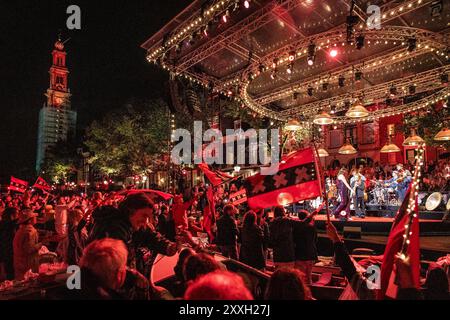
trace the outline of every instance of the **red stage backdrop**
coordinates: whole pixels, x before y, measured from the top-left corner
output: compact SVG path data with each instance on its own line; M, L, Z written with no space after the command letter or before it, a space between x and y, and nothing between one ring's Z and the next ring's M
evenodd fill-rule
M248 204L251 209L262 209L274 206L286 205L300 201L315 198L321 195L321 191L319 177L317 170L317 164L313 148L307 148L298 151L282 160L278 171L275 175L269 175L265 176L260 174L250 177L244 183L246 190Z

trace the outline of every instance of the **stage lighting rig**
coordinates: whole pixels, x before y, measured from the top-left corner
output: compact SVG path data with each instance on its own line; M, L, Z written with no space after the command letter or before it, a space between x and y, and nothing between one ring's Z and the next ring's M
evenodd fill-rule
M310 45L308 47L308 57L307 59L308 65L312 66L314 64L316 49L316 45L314 43L310 43Z

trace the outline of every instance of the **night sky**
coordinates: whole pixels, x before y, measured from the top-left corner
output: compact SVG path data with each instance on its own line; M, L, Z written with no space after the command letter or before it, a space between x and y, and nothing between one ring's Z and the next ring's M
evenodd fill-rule
M35 162L38 120L39 111L46 99L44 94L49 85L49 76L48 71L51 65L51 53L60 29L64 39L72 38L66 45L69 73L69 85L72 95L72 106L78 113L78 132L82 133L84 128L94 119L98 119L110 110L121 107L130 97L149 98L160 96L165 90L164 85L167 75L156 67L148 63L145 58L145 51L139 46L192 2L187 0L125 0L117 1L92 0L88 1L40 0L26 1L0 1L0 53L1 57L0 70L0 176L7 177L11 175L26 178L33 173ZM82 29L70 31L66 27L66 8L73 3L80 6L82 14Z

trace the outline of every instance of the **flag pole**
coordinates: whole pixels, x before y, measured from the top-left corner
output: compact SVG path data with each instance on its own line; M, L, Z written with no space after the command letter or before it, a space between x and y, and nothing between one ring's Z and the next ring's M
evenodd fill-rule
M327 218L327 222L329 223L331 222L329 210L329 206L328 199L326 191L325 180L323 179L322 170L322 166L320 162L320 159L315 141L312 142L314 148L315 160L315 161L320 182L319 184L321 188L321 192L323 197L325 201L326 212Z

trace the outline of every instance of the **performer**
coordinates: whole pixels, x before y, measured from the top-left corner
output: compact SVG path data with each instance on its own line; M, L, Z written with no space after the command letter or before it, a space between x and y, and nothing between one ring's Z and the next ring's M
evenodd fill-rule
M397 181L397 194L399 202L402 203L405 197L406 193L407 190L412 180L411 173L409 170L403 170L403 167L401 167L400 175Z
M326 183L325 188L326 186L327 197L330 204L334 207L336 206L337 198L337 189L336 185L332 180L330 177L326 178Z
M349 199L349 191L352 196L353 191L347 181L348 171L346 168L341 168L338 174L336 184L340 201L338 205L333 209L332 214L335 218L339 217L342 220L346 220L350 218Z
M399 175L398 171L393 171L392 174L392 178L388 179L389 180L384 181L384 187L388 187L393 189L395 192L397 199L399 199L398 187L398 183ZM388 200L387 192L388 192L387 190L385 195Z
M360 218L365 218L365 185L366 180L365 176L361 173L361 169L359 170L353 170L353 175L350 181L350 185L353 191L353 200L355 211L355 215Z

